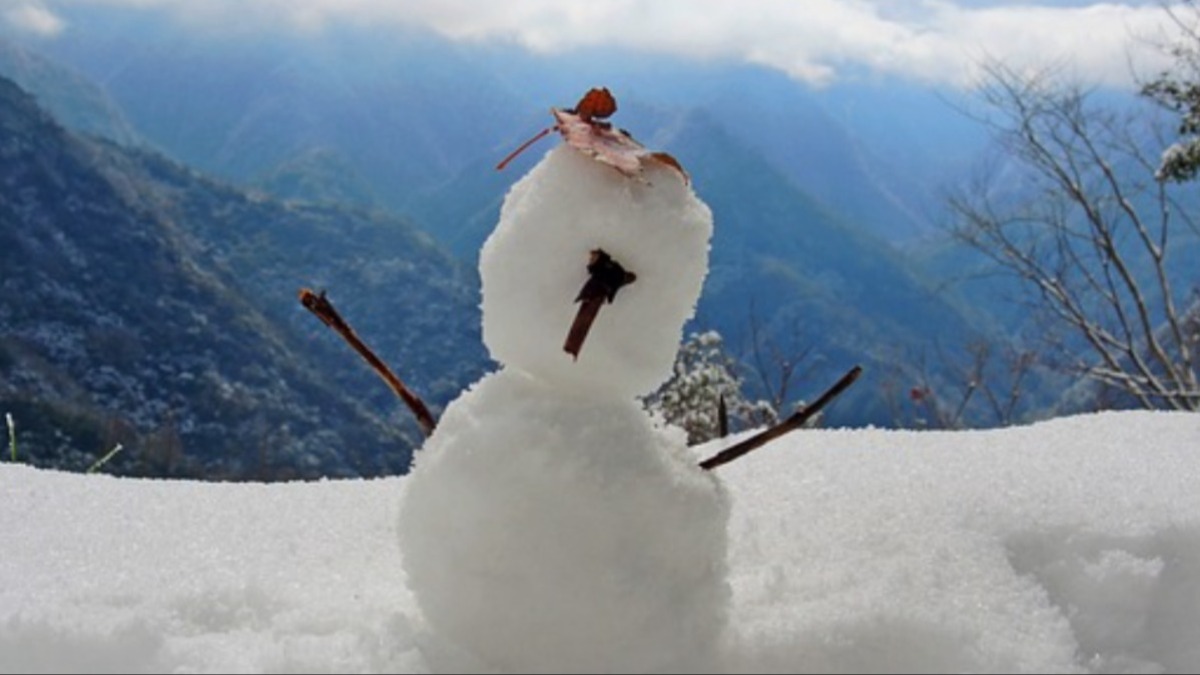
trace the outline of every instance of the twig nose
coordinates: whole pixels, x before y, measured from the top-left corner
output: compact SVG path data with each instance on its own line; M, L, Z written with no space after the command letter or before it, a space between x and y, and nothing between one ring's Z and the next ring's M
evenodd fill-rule
M583 344L602 305L606 302L612 303L620 289L636 280L637 274L627 270L602 249L597 248L591 251L587 269L589 276L574 301L581 304L562 348L577 360Z

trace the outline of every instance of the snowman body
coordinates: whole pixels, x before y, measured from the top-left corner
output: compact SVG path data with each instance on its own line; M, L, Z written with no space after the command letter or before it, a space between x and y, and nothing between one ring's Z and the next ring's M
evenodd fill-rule
M668 379L685 322L692 314L706 271L712 217L677 170L649 165L641 176L629 178L565 145L555 149L514 186L505 200L499 224L481 251L483 336L490 353L502 365L448 406L436 430L416 457L401 511L400 536L408 582L432 629L489 668L529 672L668 671L710 669L726 620L729 596L726 574L728 498L717 479L698 467L680 430L655 424L636 399ZM599 248L637 277L602 307L577 357L563 351L563 340L577 311L576 294L588 280L587 257Z

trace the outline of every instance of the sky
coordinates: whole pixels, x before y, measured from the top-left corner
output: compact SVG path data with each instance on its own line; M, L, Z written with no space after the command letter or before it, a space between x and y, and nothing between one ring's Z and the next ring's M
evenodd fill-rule
M976 78L981 61L999 59L1018 69L1052 64L1085 82L1121 86L1133 82L1131 71L1153 74L1168 64L1158 47L1176 33L1162 3L1151 0L1092 2L1081 0L1031 0L1025 3L978 0L613 0L508 0L499 3L470 0L0 0L0 21L20 30L59 40L87 27L72 24L62 15L68 5L90 4L169 12L187 22L227 30L272 26L316 34L332 23L420 26L455 40L512 42L537 53L554 54L578 48L621 48L695 58L762 64L815 86L828 85L849 72L866 72L936 84L968 87Z

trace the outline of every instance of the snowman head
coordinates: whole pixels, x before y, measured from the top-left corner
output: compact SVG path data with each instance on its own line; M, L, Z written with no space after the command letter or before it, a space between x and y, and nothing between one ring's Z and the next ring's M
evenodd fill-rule
M561 388L605 396L633 397L651 392L669 377L685 322L692 316L706 272L712 217L708 207L696 197L682 173L668 164L649 161L638 175L629 176L565 144L553 150L512 188L505 200L498 225L481 250L480 269L483 288L483 338L493 358L506 367L518 369ZM582 307L599 291L602 297L586 338L571 354L568 336Z

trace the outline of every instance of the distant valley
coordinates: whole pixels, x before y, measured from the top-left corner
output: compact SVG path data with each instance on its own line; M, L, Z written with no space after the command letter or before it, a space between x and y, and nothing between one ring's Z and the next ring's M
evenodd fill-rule
M444 402L481 373L485 360L478 342L477 300L469 272L437 250L425 236L395 218L332 207L289 206L212 181L158 155L73 136L62 129L11 82L0 79L0 180L0 258L4 292L0 300L0 408L15 416L21 453L28 462L81 469L118 443L125 448L110 469L129 474L239 479L404 473L419 436L380 381L295 301L300 286L327 288L354 324L384 355L403 355L405 374L435 403Z
M135 334L142 319L187 336L195 350L227 333L241 335L237 354L208 354L200 371L234 367L233 383L260 352L278 356L269 370L273 393L241 398L242 409L200 411L202 399L177 392L178 373L164 367L149 395L133 361L109 364L106 350L79 350L71 367L58 364L40 326L58 321L67 332L86 333L86 305L105 306L84 294L67 322L24 306L40 296L9 295L5 307L28 324L6 324L8 400L55 400L39 434L47 434L68 410L80 412L97 448L119 439L102 428L145 399L168 399L130 422L129 440L219 414L231 436L184 437L186 447L204 448L195 464L249 476L252 460L211 459L274 443L279 427L311 444L291 459L294 474L401 472L419 437L384 387L294 301L299 286L324 287L356 326L434 405L443 405L491 365L480 342L475 256L493 226L505 192L555 141L544 141L501 173L495 161L549 121L548 107L570 105L589 85L609 85L621 104L614 120L648 145L677 155L717 217L710 272L692 329L718 329L745 364L750 393L765 395L752 369L756 349L803 360L789 393L793 402L814 394L854 362L866 365L867 375L826 417L832 425L903 424L897 393L918 382L959 386L961 376L944 357L980 340L1006 341L989 307L965 300L950 281L974 264L941 234L941 184L969 165L985 146L984 133L938 97L883 83L860 83L817 93L768 71L726 64L698 64L623 54L569 54L551 61L507 47L455 45L429 35L342 28L306 38L284 33L216 41L150 15L80 6L69 11L90 29L72 39L32 44L0 38L0 74L13 78L74 133L30 140L79 149L79 173L111 187L114 210L134 229L156 240L179 268L163 274L197 274L213 295L196 295L170 313L111 319ZM6 285L23 288L83 287L96 282L96 265L120 266L105 256L76 268L30 267L28 228L54 223L66 243L84 234L29 206L14 207L4 231L19 230ZM130 288L118 274L102 297L150 307L169 282L144 279ZM106 364L118 374L125 400L78 382ZM37 204L71 200L74 183L45 178ZM35 358L47 369L36 387L12 378ZM1053 389L1031 394L1030 406L1053 406ZM181 319L203 313L207 328ZM183 339L169 332L155 342Z

